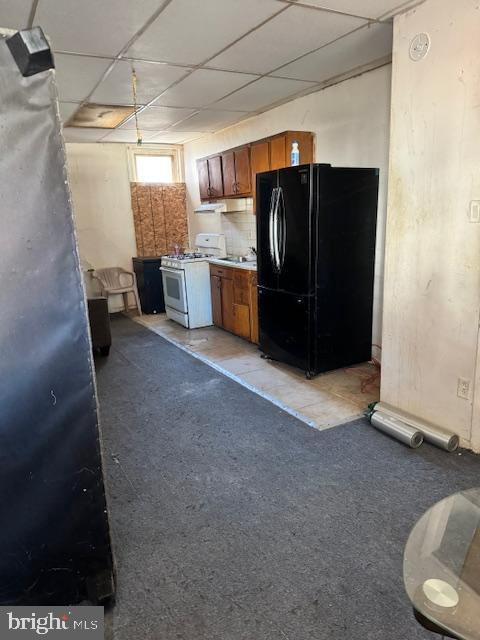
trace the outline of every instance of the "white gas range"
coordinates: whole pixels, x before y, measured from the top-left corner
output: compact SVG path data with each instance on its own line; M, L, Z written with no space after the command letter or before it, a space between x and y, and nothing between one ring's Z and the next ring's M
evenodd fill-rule
M166 313L168 317L188 328L195 328L213 325L210 285L209 264L208 259L214 257L226 257L225 235L221 234L198 234L195 239L195 251L178 255L164 256L161 260L161 265Z

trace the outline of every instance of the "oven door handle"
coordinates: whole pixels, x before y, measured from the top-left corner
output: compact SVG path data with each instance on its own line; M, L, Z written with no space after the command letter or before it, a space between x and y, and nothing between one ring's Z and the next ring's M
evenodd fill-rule
M179 269L172 269L165 267L160 267L160 269L162 272L169 273L183 277L184 275L184 271Z

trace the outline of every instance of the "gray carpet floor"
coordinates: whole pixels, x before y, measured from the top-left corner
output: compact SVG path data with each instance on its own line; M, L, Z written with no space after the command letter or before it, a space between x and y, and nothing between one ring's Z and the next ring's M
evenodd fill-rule
M448 454L426 445L415 452L375 431L364 419L320 433L141 326L123 317L112 321L114 344L109 358L96 361L111 523L118 577L117 603L107 617L108 634L116 640L412 640L434 638L415 623L402 583L402 553L411 527L429 506L453 492L479 484L480 458L467 453Z

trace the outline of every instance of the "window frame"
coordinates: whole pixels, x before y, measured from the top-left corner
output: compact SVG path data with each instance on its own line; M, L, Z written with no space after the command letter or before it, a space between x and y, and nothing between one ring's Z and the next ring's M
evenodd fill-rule
M139 182L137 174L136 160L136 156L168 156L172 158L172 184L184 181L183 168L183 150L181 146L177 145L128 145L128 158L129 176L131 182ZM157 182L151 184L170 184Z

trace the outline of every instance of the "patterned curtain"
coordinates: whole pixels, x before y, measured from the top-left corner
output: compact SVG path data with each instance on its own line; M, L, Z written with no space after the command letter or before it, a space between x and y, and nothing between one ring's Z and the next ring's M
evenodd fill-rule
M138 257L149 256L158 256L173 253L175 244L183 248L188 246L188 233L186 203L186 187L184 183L166 184L131 183L131 196Z

